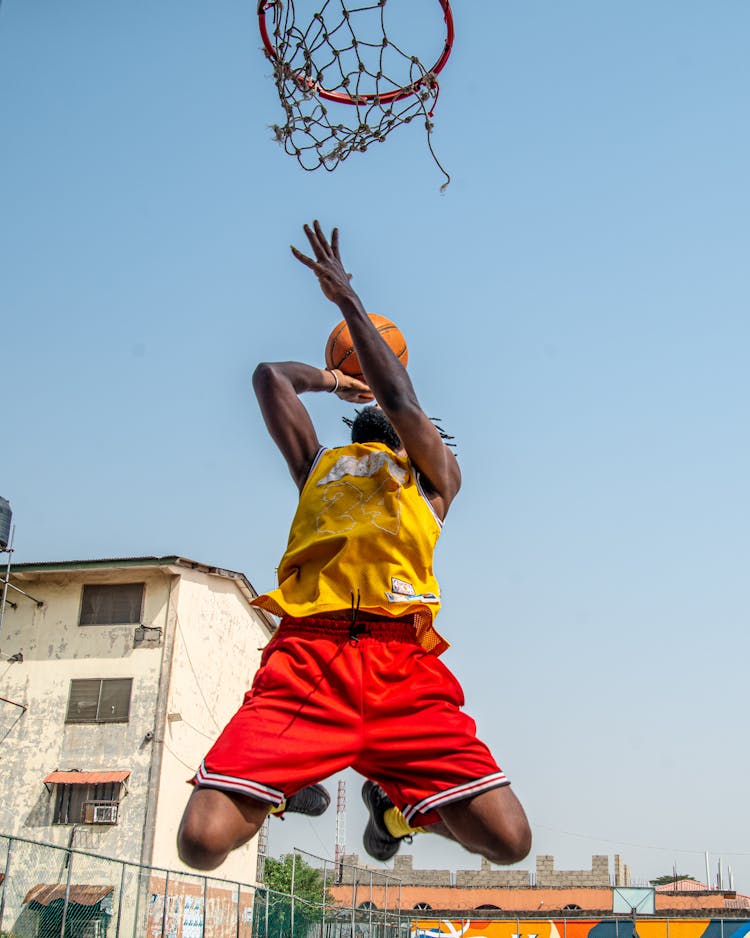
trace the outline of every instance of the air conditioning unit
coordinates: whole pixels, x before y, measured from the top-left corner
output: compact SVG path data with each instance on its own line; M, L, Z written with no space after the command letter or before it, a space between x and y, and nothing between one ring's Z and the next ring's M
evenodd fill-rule
M114 803L110 804L87 804L85 808L84 819L84 823L99 824L116 824L118 819L118 814L119 804Z

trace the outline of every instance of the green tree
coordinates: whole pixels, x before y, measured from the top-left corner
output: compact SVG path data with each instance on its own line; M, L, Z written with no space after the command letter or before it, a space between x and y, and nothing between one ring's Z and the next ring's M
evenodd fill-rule
M681 881L694 879L690 874L681 874L674 873L670 874L663 874L649 881L652 886L660 886L675 883Z
M268 891L268 938L292 938L292 910L295 936L304 935L312 924L322 921L324 904L330 905L335 901L324 885L323 873L305 861L299 855L287 854L278 859L267 857L264 864L264 884ZM256 919L261 918L264 924L256 926L256 935L265 936L265 909L260 905L256 910ZM265 906L265 895L262 900Z

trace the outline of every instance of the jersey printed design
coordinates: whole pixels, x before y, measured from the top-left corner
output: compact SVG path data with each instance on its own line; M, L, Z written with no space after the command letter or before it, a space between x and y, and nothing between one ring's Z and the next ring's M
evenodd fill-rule
M409 597L410 600L436 604L440 602L440 597L433 593L422 593L418 594L411 594ZM405 598L402 594L397 594L390 591L386 591L385 596L389 603L403 603Z
M395 577L392 577L391 584L391 592L407 596L415 596L415 591L414 586L410 583Z
M392 490L383 482L368 494L362 487L358 487L343 481L328 483L323 493L324 511L317 519L316 526L319 533L332 534L352 530L359 524L371 524L377 528L390 534L396 536L400 528L400 489Z
M401 485L405 485L409 475L408 470L401 466L388 454L384 452L373 452L361 457L350 455L343 455L338 458L333 466L326 475L317 482L318 487L333 481L337 481L348 475L355 477L376 476L384 466L393 478Z

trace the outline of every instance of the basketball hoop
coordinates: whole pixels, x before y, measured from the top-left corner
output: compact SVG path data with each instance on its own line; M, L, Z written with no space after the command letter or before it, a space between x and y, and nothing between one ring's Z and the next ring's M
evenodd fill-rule
M331 171L353 152L364 152L373 142L383 142L391 131L421 115L424 119L428 146L437 166L447 179L441 190L451 181L435 155L431 143L432 119L439 92L437 76L450 56L454 36L453 21L449 0L436 0L442 10L446 33L443 47L431 68L424 68L418 56L406 54L386 32L386 0L358 0L362 4L354 7L354 0L325 0L306 25L296 22L295 0L258 0L258 20L265 53L273 66L274 78L286 119L284 126L273 125L275 137L305 170L325 169ZM347 106L351 109L348 124L342 120ZM342 106L328 110L326 102ZM407 4L410 0L390 0Z

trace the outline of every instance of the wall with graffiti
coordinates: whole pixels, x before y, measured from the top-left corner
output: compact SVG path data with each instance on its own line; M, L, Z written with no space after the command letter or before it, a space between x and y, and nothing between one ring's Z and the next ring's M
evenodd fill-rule
M635 923L630 918L610 919L554 919L522 920L510 919L487 921L465 919L461 920L421 920L412 922L411 938L500 938L746 938L750 932L750 919L689 918L667 919L637 919Z

